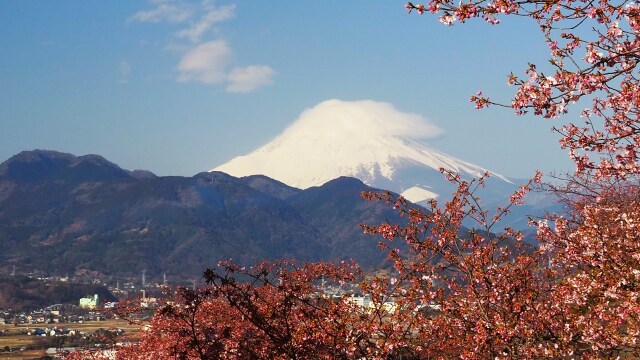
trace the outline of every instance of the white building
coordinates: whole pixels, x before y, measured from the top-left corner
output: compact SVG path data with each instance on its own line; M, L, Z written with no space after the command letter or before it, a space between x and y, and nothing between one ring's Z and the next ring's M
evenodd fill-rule
M80 298L79 302L79 306L82 308L92 309L97 307L99 303L97 294L92 295L94 296L89 296L81 298Z

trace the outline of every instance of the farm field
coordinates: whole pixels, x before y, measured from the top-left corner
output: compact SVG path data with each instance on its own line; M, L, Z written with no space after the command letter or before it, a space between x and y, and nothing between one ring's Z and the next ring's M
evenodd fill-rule
M37 324L23 324L16 326L9 324L0 325L0 332L3 332L0 336L0 360L9 359L37 359L45 355L46 348L21 350L7 352L6 349L27 348L37 345L39 340L45 338L40 336L31 336L26 334L29 329L41 328L57 326L59 328L64 328L90 334L99 329L119 328L124 330L127 340L137 340L141 330L141 325L135 324L131 324L125 320L119 319L115 320L93 321L81 323Z

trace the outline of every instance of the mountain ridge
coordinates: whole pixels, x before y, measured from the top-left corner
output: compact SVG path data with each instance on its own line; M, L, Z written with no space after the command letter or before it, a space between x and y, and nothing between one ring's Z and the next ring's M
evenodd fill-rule
M381 224L386 218L399 222L403 221L390 207L364 201L359 195L362 190L374 190L356 179L340 178L327 185L307 190L295 189L275 180L258 176L238 178L219 172L202 172L191 177L169 176L132 176L130 172L98 157L82 156L39 150L6 160L0 166L10 170L0 174L0 266L6 272L14 266L20 271L41 272L52 274L97 273L107 276L136 277L144 268L150 278L165 273L182 280L197 278L205 268L230 258L247 265L264 259L291 258L301 261L334 260L353 257L365 267L376 268L385 263L385 256L375 248L375 237L362 234L359 224L364 221ZM333 216L331 222L319 221L328 214ZM87 167L97 159L100 166ZM32 173L35 178L24 178Z

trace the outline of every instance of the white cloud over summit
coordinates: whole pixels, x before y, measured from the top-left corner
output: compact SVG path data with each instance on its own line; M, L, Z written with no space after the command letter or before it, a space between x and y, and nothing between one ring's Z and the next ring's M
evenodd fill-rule
M178 75L177 80L181 82L193 81L208 84L226 84L226 91L233 93L248 93L260 87L271 84L276 73L269 65L252 65L244 67L230 67L233 57L233 51L224 39L215 39L203 42L203 38L216 30L215 25L235 17L235 4L222 5L218 6L215 1L207 0L200 3L178 0L152 0L153 9L138 12L128 19L128 21L156 23L166 22L186 25L173 34L176 38L189 40L189 45L180 45L170 44L167 48L176 49L183 49L181 58L177 66Z
M388 136L409 137L419 139L435 138L443 134L443 130L419 114L409 113L399 111L390 103L371 100L347 101L333 99L322 102L311 108L304 111L299 117L285 132L289 132L299 134L308 132L318 134L325 134L338 133L361 137L371 137Z

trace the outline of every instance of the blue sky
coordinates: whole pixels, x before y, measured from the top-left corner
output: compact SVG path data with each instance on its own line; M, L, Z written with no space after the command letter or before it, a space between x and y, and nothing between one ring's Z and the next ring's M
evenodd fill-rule
M444 130L444 134L426 142L452 155L512 177L530 177L535 169L564 171L574 169L550 128L559 121L516 116L508 109L474 110L468 98L481 89L493 99L507 102L515 89L505 85L509 72L521 73L529 62L545 63L547 47L534 23L510 18L496 27L478 21L446 28L433 15L406 15L403 1L352 2L336 0L305 2L259 0L240 2L218 1L75 1L2 1L0 9L0 161L23 150L48 149L79 154L97 153L127 169L148 169L160 175L190 175L210 169L238 155L246 154L277 136L305 110L329 99L352 100L369 99L391 103L400 111L419 114ZM577 116L574 110L567 119Z

